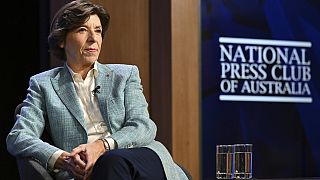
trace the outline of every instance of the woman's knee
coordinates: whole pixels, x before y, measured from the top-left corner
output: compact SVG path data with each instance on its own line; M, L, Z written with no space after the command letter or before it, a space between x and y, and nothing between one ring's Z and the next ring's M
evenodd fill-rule
M123 167L123 165L127 166L129 162L122 156L118 153L115 151L110 151L105 153L100 157L96 163L100 163L103 164L104 167L109 167L109 166L113 167L118 165L122 165Z
M132 172L130 168L131 166L129 161L128 161L122 156L116 153L112 153L112 151L111 151L104 154L98 159L93 168L92 174L91 175L92 179L132 179Z

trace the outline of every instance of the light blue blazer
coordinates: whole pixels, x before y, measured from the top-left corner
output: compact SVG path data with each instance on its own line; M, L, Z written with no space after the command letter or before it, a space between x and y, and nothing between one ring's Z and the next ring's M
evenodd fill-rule
M29 86L27 96L22 107L20 115L17 115L17 120L11 131L7 137L7 149L13 156L32 157L39 161L46 168L49 159L54 152L60 149L70 152L72 149L81 144L87 143L87 132L84 117L77 96L72 78L66 66L60 67L35 75L30 78ZM95 84L100 86L99 93L96 94L101 112L108 127L111 133L111 137L116 141L119 148L147 147L153 150L160 158L168 180L187 179L184 173L174 162L170 154L164 146L159 142L155 140L157 127L154 122L150 119L147 107L148 105L143 94L138 68L133 65L110 64L106 65L97 62L98 76ZM49 132L55 145L54 146L42 141L40 137L46 127Z

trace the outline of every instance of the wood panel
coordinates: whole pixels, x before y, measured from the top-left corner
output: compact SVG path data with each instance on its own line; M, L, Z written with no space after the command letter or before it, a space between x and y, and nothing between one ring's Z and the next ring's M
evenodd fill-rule
M150 87L149 80L150 75L149 64L150 60L149 47L149 1L147 0L130 1L126 0L92 0L92 2L102 5L107 9L111 16L109 29L104 40L102 50L100 57L100 62L105 63L115 63L134 64L138 66L139 68L145 95L149 103L150 95Z
M188 0L178 1L172 0L172 72L172 122L173 126L172 130L173 134L173 145L172 152L175 159L187 167L191 173L194 179L200 179L200 153L199 149L200 145L200 104L199 100L200 96L200 44L200 4L199 0Z

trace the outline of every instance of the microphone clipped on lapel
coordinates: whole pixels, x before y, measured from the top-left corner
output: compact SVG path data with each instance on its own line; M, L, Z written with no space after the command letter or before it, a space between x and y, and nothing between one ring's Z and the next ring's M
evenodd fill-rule
M92 90L92 93L95 97L95 95L100 93L99 89L101 88L99 85L97 86Z

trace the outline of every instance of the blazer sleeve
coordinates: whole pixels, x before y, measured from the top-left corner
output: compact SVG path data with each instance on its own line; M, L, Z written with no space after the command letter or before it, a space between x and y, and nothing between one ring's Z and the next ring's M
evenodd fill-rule
M41 163L45 167L47 167L47 163L50 156L59 149L41 140L40 137L42 134L45 127L44 111L44 104L40 86L35 78L31 77L29 82L29 86L27 96L23 103L24 104L21 109L20 114L17 115L15 124L7 136L6 142L8 151L14 156L27 157L32 157Z

